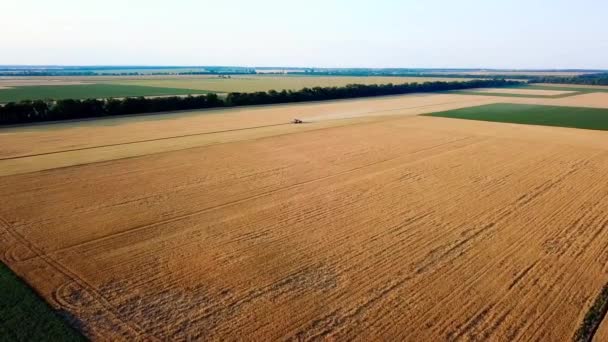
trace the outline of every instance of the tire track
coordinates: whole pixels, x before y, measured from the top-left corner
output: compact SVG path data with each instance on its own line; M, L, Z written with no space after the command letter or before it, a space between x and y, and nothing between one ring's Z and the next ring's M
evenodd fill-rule
M174 136L165 137L150 139L146 139L119 143L99 145L79 148L53 151L41 153L14 156L12 157L0 157L0 161L9 160L21 159L25 158L79 151L118 146L168 140L196 136L215 134L271 127L293 125L290 123L278 123L276 124L272 124L231 129L187 134ZM358 112L355 117L360 116L364 116L367 114L372 114L399 111L409 109L414 109L427 108L447 105L451 104L470 103L470 99L454 101L418 106L410 106L394 108L379 111L375 110L362 112ZM329 121L352 118L354 117L346 115L348 116L326 119L322 121ZM318 120L328 117L324 116L322 117L317 117L305 118L308 120Z
M528 205L544 195L548 190L546 181L542 186L535 187L535 192L528 196L521 196L514 201L513 203L516 207ZM479 269L474 279L451 291L451 293L466 293L466 289L478 279L490 269L496 266L502 259L501 259L486 265ZM498 223L516 215L518 210L510 207L509 205L500 210L501 213L498 218L491 219L495 226L498 226ZM551 187L559 183L581 169L577 167L582 163L586 163L584 159L576 163L574 169L565 172L565 173L558 177ZM508 254L516 251L520 243L513 243L503 258L506 258ZM450 302L456 299L450 295L442 299L437 299L437 303L441 303L442 306L446 304L443 300L450 297ZM423 316L431 312L437 312L436 306L432 306L425 312L418 316ZM522 235L518 241L524 241L528 238ZM487 220L480 217L480 221L486 222ZM449 278L450 273L444 275ZM567 208L567 203L563 206ZM415 297L411 299L416 301ZM529 233L533 233L533 231L529 231ZM455 270L451 270L451 272L455 272ZM479 254L481 250L476 253ZM486 233L484 236L488 236Z
M473 137L465 137L415 151L405 156L398 156L371 163L347 170L323 177L302 182L295 183L291 185L284 187L267 191L236 200L231 201L208 207L185 214L152 223L139 226L123 231L109 234L96 238L48 252L49 253L57 253L66 251L87 245L125 235L150 228L159 226L178 221L203 214L218 209L244 203L248 201L260 198L280 192L289 190L309 184L347 175L369 167L399 159L430 150L438 148L462 141L471 140ZM471 145L468 144L461 147L462 148ZM475 140L472 144L479 142ZM452 152L453 150L447 151Z
M291 123L281 123L279 124L274 124L241 128L217 131L188 134L175 136L141 140L121 143L110 144L64 150L47 152L42 153L0 158L0 161L9 160L13 160L33 157L64 153L111 147L120 146L143 143L167 140L189 137L196 136L214 134L238 131L271 127L291 125Z
M112 316L116 319L115 323L119 329L124 331L120 335L128 334L127 330L132 332L131 338L144 335L143 330L138 326L123 320L117 312L115 312L113 307L93 286L83 279L55 260L47 256L32 243L20 234L13 230L9 223L0 216L0 227L10 234L14 239L30 250L50 267L79 286L85 291L93 294L93 299L103 307L104 311ZM57 304L61 305L65 301L60 300Z

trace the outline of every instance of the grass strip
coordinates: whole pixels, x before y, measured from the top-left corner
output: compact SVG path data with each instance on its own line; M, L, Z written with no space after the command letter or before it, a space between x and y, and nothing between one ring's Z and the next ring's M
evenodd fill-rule
M85 341L86 339L67 324L52 308L9 269L0 262L0 340L5 341Z

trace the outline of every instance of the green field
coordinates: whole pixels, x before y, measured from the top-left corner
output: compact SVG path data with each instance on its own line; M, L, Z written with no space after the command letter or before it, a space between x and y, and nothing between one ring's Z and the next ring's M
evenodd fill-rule
M608 130L608 109L573 107L550 106L538 105L512 104L492 104L482 106L472 107L442 112L427 114L423 114L429 116L473 120L549 126L553 126L599 130Z
M209 93L209 91L198 89L173 88L133 85L107 84L79 84L77 85L55 85L33 86L22 86L5 89L0 89L0 103L4 103L25 100L48 99L75 99L98 98L125 97L140 96L158 96L177 95L200 94Z
M41 299L25 284L19 279L4 265L0 263L0 340L7 341L84 341L83 337L70 327Z

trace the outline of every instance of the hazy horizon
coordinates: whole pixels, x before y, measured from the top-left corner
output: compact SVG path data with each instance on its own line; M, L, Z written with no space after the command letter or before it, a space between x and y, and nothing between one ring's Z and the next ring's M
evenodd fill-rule
M448 67L443 68L423 67L367 67L363 66L359 67L329 67L307 66L279 65L270 66L248 65L172 65L150 64L50 64L46 65L42 64L0 64L0 67L28 68L45 67L70 68L147 68L152 69L173 68L177 69L190 68L219 67L224 68L234 68L283 69L287 70L292 69L381 69L395 69L428 70L452 70L465 71L469 70L474 71L567 71L607 71L608 69L594 68L481 68L470 68Z
M312 1L288 4L274 0L250 2L243 1L201 2L189 0L177 0L167 6L157 1L134 0L126 4L116 0L83 3L73 0L58 0L49 5L41 1L26 0L4 4L0 7L6 14L0 24L3 35L0 65L123 66L207 66L359 68L540 69L608 69L608 29L603 23L603 14L608 12L608 3L589 0L574 2L563 0L514 1L495 3L478 0L459 1L432 0L423 2L378 0L372 7L365 1Z

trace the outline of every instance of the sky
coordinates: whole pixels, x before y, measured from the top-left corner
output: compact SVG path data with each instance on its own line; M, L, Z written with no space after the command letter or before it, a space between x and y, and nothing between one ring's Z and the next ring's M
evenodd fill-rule
M221 65L244 66L455 68L519 68L548 69L567 68L608 69L608 27L605 23L608 1L602 0L311 0L304 1L274 0L175 0L171 1L143 0L0 0L0 64L77 65Z

